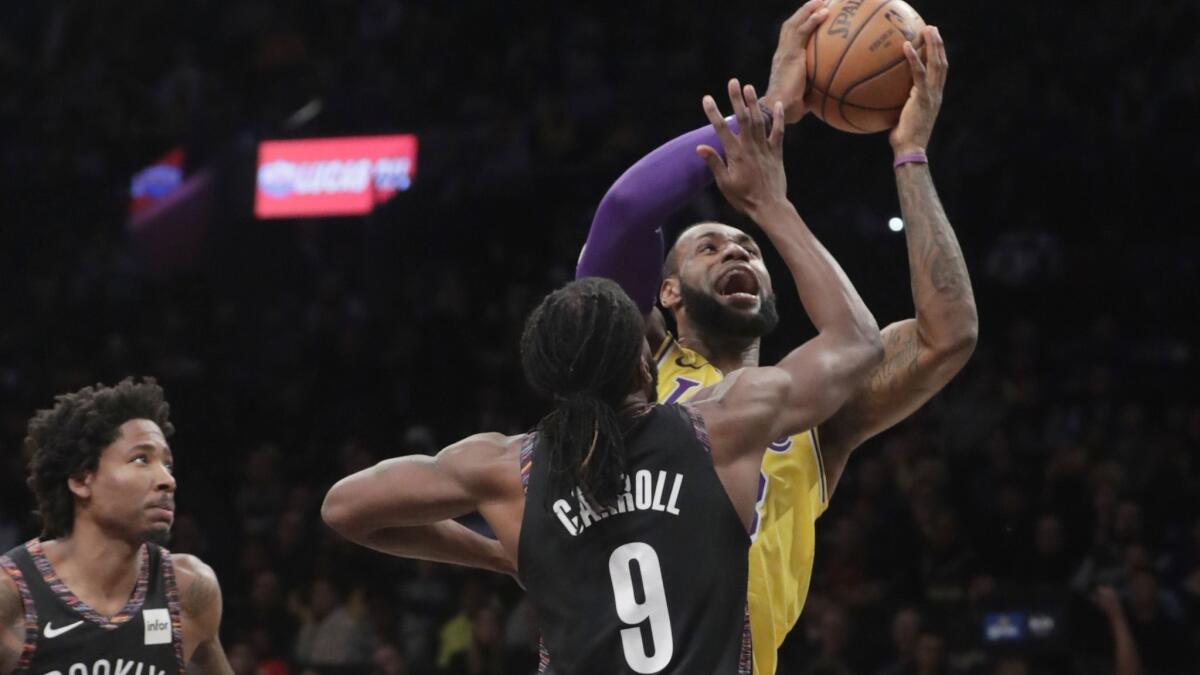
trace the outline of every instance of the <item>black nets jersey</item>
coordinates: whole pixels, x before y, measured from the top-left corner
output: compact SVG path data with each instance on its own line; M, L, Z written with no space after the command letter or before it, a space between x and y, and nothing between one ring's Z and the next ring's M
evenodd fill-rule
M143 545L140 572L129 601L119 613L111 617L103 617L73 594L58 577L43 552L40 542L35 539L0 556L0 567L15 581L23 601L26 629L25 645L14 674L55 675L154 675L183 672L182 633L174 567L169 552L150 543Z
M747 561L750 539L713 467L702 419L688 406L657 405L648 407L627 434L627 471L624 490L611 505L590 504L575 491L549 495L549 468L535 435L528 439L522 469L527 478L526 503L518 551L519 575L538 614L552 670L557 675L750 673L750 647L746 611Z

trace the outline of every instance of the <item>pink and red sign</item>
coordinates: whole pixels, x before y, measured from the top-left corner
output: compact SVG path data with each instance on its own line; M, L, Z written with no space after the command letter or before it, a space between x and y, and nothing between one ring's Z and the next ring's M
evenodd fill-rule
M262 142L259 146L255 206L255 215L260 218L279 218L299 216L365 215L398 192L409 189L416 170L417 136L407 134Z

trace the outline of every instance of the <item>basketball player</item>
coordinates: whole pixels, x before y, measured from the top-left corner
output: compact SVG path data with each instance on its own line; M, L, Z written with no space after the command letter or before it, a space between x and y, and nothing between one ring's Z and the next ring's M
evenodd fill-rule
M801 613L811 577L816 519L825 509L853 449L912 414L962 369L974 348L977 332L976 308L963 256L935 189L924 154L941 104L947 66L944 43L935 26L923 30L921 56L908 43L904 47L915 85L890 140L896 158L895 171L907 241L916 316L884 328L886 357L862 389L823 425L774 441L765 457L750 563L749 598L756 674L774 674L778 648ZM695 198L708 181L730 136L726 123L708 107L712 127L693 131L665 144L632 166L612 187L599 206L577 269L577 277L604 276L617 280L647 315L647 336L659 362L659 401L682 401L741 367L758 365L760 339L778 322L772 295L756 307L741 307L729 299L729 282L710 273L719 263L758 256L749 237L738 229L715 223L703 223L683 231L663 263L662 225L668 216ZM774 118L791 123L804 117L805 47L812 31L828 13L822 0L812 0L783 24L764 103L784 103L785 114ZM793 276L802 272L806 262L784 248L778 249ZM675 319L676 335L669 335L655 300ZM745 125L748 105L741 107L728 126ZM731 96L740 89L735 79L729 83Z
M688 406L654 405L656 377L640 311L615 282L596 278L580 279L548 295L527 320L521 347L524 372L535 389L554 398L555 406L532 434L510 437L494 434L471 436L433 457L411 456L390 460L342 480L329 491L321 512L326 522L349 539L388 553L516 571L537 612L559 675L631 673L750 673L750 651L746 611L747 555L762 457L771 439L810 428L838 409L883 357L878 328L853 287L787 201L781 151L783 124L766 134L764 117L756 106L747 115L746 134L728 138L729 162L717 175L722 189L762 225L774 242L806 262L796 277L800 297L819 334L770 368L745 368L696 395ZM727 259L712 276L758 287L757 292L739 291L729 301L748 308L759 304L770 285L760 258ZM495 551L449 519L479 510L499 538Z
M29 479L43 522L42 535L0 556L0 675L31 672L40 675L149 675L189 672L232 674L218 638L222 604L218 582L210 567L191 555L173 555L163 548L174 518L173 452L165 440L173 431L162 389L150 378L140 382L127 378L111 388L99 385L56 397L54 408L40 411L29 421L25 447L32 453Z

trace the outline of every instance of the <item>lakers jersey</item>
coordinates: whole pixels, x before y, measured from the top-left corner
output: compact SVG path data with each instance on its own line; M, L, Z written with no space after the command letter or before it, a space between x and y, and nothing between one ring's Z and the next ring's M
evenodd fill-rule
M772 442L764 455L759 481L756 509L751 534L747 596L753 644L753 670L756 675L775 674L777 650L801 613L811 580L815 539L815 519L826 509L828 497L817 432L813 430ZM669 335L655 354L658 364L658 399L660 403L686 402L699 390L722 380L725 375L698 353L680 345Z

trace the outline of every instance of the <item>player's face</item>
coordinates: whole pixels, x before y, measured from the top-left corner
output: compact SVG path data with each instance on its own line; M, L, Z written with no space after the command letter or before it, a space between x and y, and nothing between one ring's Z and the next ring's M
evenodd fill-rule
M677 255L679 284L678 306L682 307L691 320L718 334L742 337L760 337L774 328L778 321L774 295L769 274L762 259L761 250L750 236L738 229L727 225L712 223L690 228L676 245L673 253Z
M173 476L173 456L159 425L149 420L135 419L121 424L119 437L102 451L97 469L79 479L72 479L72 489L81 499L84 512L104 530L128 540L166 543L174 518L176 481Z

